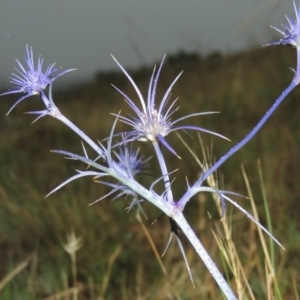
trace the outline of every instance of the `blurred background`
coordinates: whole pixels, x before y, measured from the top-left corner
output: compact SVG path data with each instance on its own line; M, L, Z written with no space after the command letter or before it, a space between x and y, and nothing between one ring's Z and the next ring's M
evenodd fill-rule
M1 38L0 87L4 92L10 86L8 77L17 65L15 59L23 63L26 44L33 46L34 56L42 55L46 66L54 61L64 68L79 67L76 72L69 73L54 82L53 99L63 113L94 140L102 140L107 137L114 119L111 113L133 114L122 97L110 84L116 85L134 101L138 101L136 94L127 78L118 69L108 53L113 53L127 70L145 96L153 67L167 53L157 90L157 102L180 71L184 72L172 90L172 99L179 97L175 119L199 111L217 111L221 113L193 118L182 123L206 128L229 137L231 143L206 134L180 133L185 143L174 133L166 138L183 160L178 160L168 151L164 152L169 170L179 169L173 176L174 198L178 199L186 191L186 177L192 182L197 179L201 171L198 161L212 163L246 135L256 124L294 77L290 69L296 66L296 50L290 47L260 47L281 37L268 25L286 24L284 13L294 16L292 1L227 0L223 1L62 1L5 1L0 2L0 34ZM165 217L152 224L161 213L149 203L141 203L147 218L134 207L128 212L131 199L122 197L112 202L113 196L92 206L87 205L109 192L109 188L88 178L79 179L46 198L46 194L85 165L67 160L59 155L50 153L50 149L61 149L82 154L80 139L66 127L48 116L31 125L34 117L23 112L42 109L38 96L30 97L16 107L8 117L4 115L21 95L8 95L0 97L0 299L86 300L115 299L223 299L219 289L188 241L180 234L195 283L194 289L178 246L173 240L165 256L161 258L170 234L170 223ZM252 141L222 165L209 184L217 184L221 188L245 195L250 198L233 197L236 202L260 220L286 248L285 252L259 232L254 224L231 204L227 205L226 218L221 221L220 201L209 194L196 195L186 206L184 215L240 299L299 299L300 273L300 229L299 220L300 208L299 165L300 89L296 87ZM154 156L147 164L146 173L136 178L147 187L161 175ZM145 157L153 156L153 148L147 143L134 143ZM117 131L130 130L124 124L118 123ZM95 157L94 152L87 148L90 157ZM157 185L157 191L162 192L164 187Z
M90 0L86 1L74 0L61 1L57 0L42 2L38 0L15 1L3 0L0 5L0 26L1 52L0 79L5 78L15 65L14 59L23 57L26 44L33 46L36 55L42 54L46 63L55 62L60 66L67 68L78 68L78 70L61 79L58 85L63 85L67 82L91 79L97 71L117 69L110 56L110 52L126 67L136 67L144 65L150 65L161 58L166 53L176 53L180 50L206 55L214 50L226 54L237 52L255 46L260 46L275 37L275 31L269 27L273 24L278 25L285 22L284 14L294 15L292 1L272 0L189 0L188 2L179 0L156 0L150 1L128 0L122 1L114 0L110 1Z

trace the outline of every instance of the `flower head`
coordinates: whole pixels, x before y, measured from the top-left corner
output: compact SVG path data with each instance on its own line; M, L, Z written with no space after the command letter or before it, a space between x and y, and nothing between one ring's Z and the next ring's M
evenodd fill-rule
M63 245L64 250L70 255L74 255L83 245L82 237L78 237L76 236L74 231L71 231L71 233L67 235L67 243Z
M117 170L130 179L133 179L135 175L141 174L145 169L145 165L151 158L144 159L139 153L141 149L134 150L132 146L129 149L128 144L129 143L125 143L118 147L119 152L114 152L117 159L114 162L111 167ZM114 200L123 196L127 197L129 196L133 198L132 205L130 205L130 209L134 205L139 203L143 200L139 200L139 195L126 185L119 182L117 183L113 183L102 181L96 180L94 181L105 185L111 188L111 191L92 203L93 204L104 199L113 194L116 194L113 200ZM125 139L123 135L123 140Z
M143 159L143 157L139 155L140 149L139 147L135 152L132 147L128 148L128 144L126 143L123 147L119 147L119 153L115 152L115 156L116 156L118 161L117 162L118 166L124 171L125 171L128 177L133 177L138 174L140 174L145 168L145 164L152 158L150 157L147 159Z
M56 72L60 69L55 67L54 69L55 63L49 65L45 72L42 71L43 60L40 56L35 67L32 47L29 48L26 44L26 49L27 55L25 58L26 65L24 66L17 60L16 60L19 66L19 69L16 68L17 74L13 73L11 77L11 83L17 85L12 89L7 92L0 94L3 95L18 93L24 93L25 95L18 100L11 108L8 113L9 114L12 109L23 100L28 97L37 94L41 94L43 90L47 88L54 80L66 73L76 69L71 69L60 72Z
M171 117L178 108L173 108L178 99L176 99L168 106L171 95L172 88L182 73L179 74L171 84L163 96L159 106L156 109L155 100L157 84L164 60L164 57L156 73L155 66L152 74L148 90L147 101L145 101L139 89L130 76L114 57L113 58L131 83L135 90L141 103L142 109L139 108L129 97L116 87L113 87L117 90L124 96L125 100L135 113L137 117L132 117L128 118L123 116L119 116L121 121L131 126L133 129L128 135L128 140L135 140L156 142L159 141L169 150L174 154L177 155L173 148L169 145L165 139L165 136L174 131L179 130L189 130L189 129L207 132L225 138L218 134L199 127L186 125L184 126L177 126L177 123L192 116L196 116L215 113L215 112L194 113L180 118L173 121Z
M285 15L286 18L288 22L288 25L284 25L280 24L283 29L284 30L281 30L273 26L270 26L274 29L283 35L283 38L282 38L277 41L270 43L266 44L266 46L272 45L276 45L280 44L284 45L288 45L296 47L300 47L300 5L296 6L295 1L293 1L295 12L296 20L294 20L287 15Z

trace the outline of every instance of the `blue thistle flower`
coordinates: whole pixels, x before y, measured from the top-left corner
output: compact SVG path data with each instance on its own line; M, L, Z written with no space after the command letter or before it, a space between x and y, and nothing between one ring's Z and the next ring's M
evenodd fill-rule
M293 3L295 11L296 20L294 20L286 14L285 16L288 22L288 25L285 25L281 24L283 30L280 29L276 27L272 26L270 26L284 36L280 39L279 40L271 43L266 44L266 46L272 45L276 45L280 44L284 45L288 45L296 47L300 47L300 5L296 6L295 1L293 1Z
M45 72L42 71L43 59L39 56L36 66L35 66L32 47L29 48L26 44L26 49L27 55L25 58L26 66L24 66L17 60L16 60L19 66L19 69L16 68L17 73L12 73L12 76L10 78L12 83L16 85L15 87L7 92L0 94L3 95L19 93L25 93L25 95L18 100L10 109L7 114L9 114L15 106L28 97L38 94L42 94L43 90L45 90L54 80L68 72L75 70L76 69L71 69L67 70L57 73L60 68L54 68L55 62L49 65ZM46 107L49 103L49 100L47 100L47 97L43 97L43 102L44 100Z
M114 152L116 157L118 161L116 162L121 169L125 171L130 178L134 177L135 175L139 174L145 170L145 165L152 157L147 158L149 159L143 159L143 157L139 155L140 149L139 147L136 151L134 151L132 145L129 149L127 143L125 143L123 148L119 146L119 153L115 152ZM125 140L125 136L123 139Z
M117 159L114 163L114 167L118 167L124 175L130 179L133 179L135 175L141 174L145 169L145 165L152 157L145 159L139 155L140 149L134 150L132 146L128 149L128 143L124 143L122 147L119 147L119 152L113 151ZM90 204L92 205L104 199L113 194L116 194L112 200L125 196L123 197L127 198L128 196L133 199L131 203L128 208L129 211L134 205L138 205L139 210L145 215L145 214L140 204L143 200L139 198L138 194L130 188L124 184L120 183L112 183L104 181L95 180L95 182L103 184L111 188L111 191L106 194L99 199ZM122 136L124 141L126 136Z
M170 151L177 156L178 156L172 147L166 142L165 137L172 132L178 130L196 130L206 132L227 139L223 136L200 127L192 126L189 125L177 126L177 123L191 117L215 113L217 112L212 112L194 113L180 118L172 122L171 117L178 108L173 108L178 99L176 99L167 107L168 102L170 99L172 88L182 73L179 74L171 84L165 93L158 108L155 107L155 100L157 84L165 56L163 58L157 72L155 66L152 74L148 90L147 101L145 101L139 89L130 76L117 60L112 56L115 61L129 80L134 88L138 96L141 103L142 109L139 109L133 101L124 93L116 87L112 86L125 98L125 100L135 113L136 117L127 118L123 116L119 116L121 121L131 126L134 129L127 135L127 141L137 140L142 141L160 142Z

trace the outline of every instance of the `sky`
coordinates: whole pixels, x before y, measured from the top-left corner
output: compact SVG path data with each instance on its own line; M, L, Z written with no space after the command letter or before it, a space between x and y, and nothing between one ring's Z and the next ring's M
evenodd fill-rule
M204 56L213 51L218 51L225 54L241 51L249 47L258 46L281 37L269 25L280 27L281 23L286 24L284 13L294 17L292 0L53 0L49 1L33 0L0 0L0 37L1 41L0 72L0 87L5 85L7 78L17 65L14 59L18 59L22 62L26 52L26 44L33 47L35 57L41 55L44 59L45 66L55 61L59 67L67 68L79 68L76 72L69 73L58 80L63 84L79 81L89 81L98 71L117 69L116 65L110 56L111 52L124 67L131 68L143 65L150 65L160 60L165 53L170 53L174 54L180 50L199 53Z

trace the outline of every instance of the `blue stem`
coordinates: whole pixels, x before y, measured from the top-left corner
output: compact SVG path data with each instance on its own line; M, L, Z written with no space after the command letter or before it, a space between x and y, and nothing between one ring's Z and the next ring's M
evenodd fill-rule
M167 198L167 201L171 204L173 204L174 203L172 190L171 189L171 183L169 178L169 174L167 168L162 152L159 145L157 141L154 141L153 144L156 154L161 170L165 186L165 190Z
M283 92L277 99L271 107L259 122L247 136L241 141L232 148L215 163L208 171L201 175L199 179L182 197L177 203L177 205L183 208L190 198L192 194L193 188L201 186L204 181L214 172L231 156L240 149L253 138L256 134L262 127L272 114L285 98L295 87L298 83L299 77L298 73L299 68L298 67L296 75L291 83ZM300 59L298 63L300 66Z

